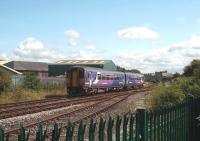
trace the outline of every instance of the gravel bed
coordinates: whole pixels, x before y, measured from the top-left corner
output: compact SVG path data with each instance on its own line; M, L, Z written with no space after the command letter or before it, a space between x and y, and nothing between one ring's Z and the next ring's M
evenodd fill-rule
M55 109L47 111L39 112L40 113L29 114L21 116L10 118L0 120L0 125L6 130L13 129L11 128L16 128L20 127L21 124L26 125L31 123L32 122L36 122L40 121L46 117L47 116L53 115L56 114L60 114L65 111L67 110L69 112L77 109L81 107L81 106L85 106L95 103L93 102L90 102L82 104L67 106L68 107L64 107L57 109Z
M48 111L45 111L37 113L20 116L12 118L4 119L0 120L0 125L2 125L6 131L7 130L14 128L17 128L21 125L19 124L27 125L33 122L37 122L42 120L43 119L47 116L53 115L56 114L60 114L66 111L68 112L73 111L80 108L80 107L87 106L88 106L95 103L96 102L90 102L82 104L74 105L73 105L61 108ZM124 113L133 112L134 112L137 107L141 107L143 101L148 92L140 92L138 93L134 93L125 100L118 104L114 107L103 113L94 117L94 121L99 121L100 117L104 117L102 118L107 119L110 117L108 116L116 117L116 115L123 115ZM67 118L65 116L65 121L64 119L59 121L56 121L62 125L66 125ZM50 127L52 126L54 121L48 123L47 126ZM89 121L91 120L86 120L83 122L87 125L89 125ZM31 129L34 130L31 132L35 132L35 129ZM78 117L71 117L76 119ZM72 122L74 120L73 118ZM61 135L64 136L64 134Z

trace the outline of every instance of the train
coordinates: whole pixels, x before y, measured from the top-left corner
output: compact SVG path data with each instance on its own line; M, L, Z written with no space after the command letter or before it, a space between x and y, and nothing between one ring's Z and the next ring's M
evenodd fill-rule
M100 92L98 91L103 91L107 92L112 91L117 91L131 89L135 88L142 87L144 82L144 75L139 73L122 72L116 71L111 71L98 68L82 66L73 66L68 70L67 75L67 90L68 94L72 96L79 95L94 94Z

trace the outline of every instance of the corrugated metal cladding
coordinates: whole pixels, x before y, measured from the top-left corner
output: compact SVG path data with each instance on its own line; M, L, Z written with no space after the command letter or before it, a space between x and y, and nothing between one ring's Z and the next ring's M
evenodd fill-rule
M58 61L56 64L52 64L48 65L49 75L50 76L57 76L64 75L67 70L72 66L84 66L100 68L107 70L116 71L117 69L113 61L111 60L60 60L62 61Z

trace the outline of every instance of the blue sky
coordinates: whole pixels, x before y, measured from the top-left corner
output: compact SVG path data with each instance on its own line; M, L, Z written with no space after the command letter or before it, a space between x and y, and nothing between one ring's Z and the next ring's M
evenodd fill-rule
M62 0L58 1L48 0L2 0L0 3L0 57L3 59L18 60L41 61L55 62L62 59L112 59L117 64L127 68L135 68L139 69L143 72L152 72L162 70L167 70L171 72L179 71L193 59L200 57L200 9L199 11L200 1L196 0L178 0L174 1L170 0L166 1L162 0L103 0L99 1L95 0L76 0L70 1Z

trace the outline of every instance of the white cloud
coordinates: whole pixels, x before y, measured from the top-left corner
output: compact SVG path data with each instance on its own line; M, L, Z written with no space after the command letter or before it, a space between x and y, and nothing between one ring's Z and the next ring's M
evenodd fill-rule
M69 46L77 46L79 44L79 40L78 40L75 38L69 38L67 42Z
M79 45L80 41L80 33L72 29L68 30L63 33L67 36L67 42L69 46L75 46Z
M33 37L29 37L20 43L19 45L14 51L13 55L11 55L11 59L14 60L19 60L34 61L51 62L53 62L57 60L62 59L65 57L62 55L54 49L49 48L45 48L42 42L38 40Z
M70 38L79 38L80 37L80 33L72 29L65 31L65 35L69 37Z
M157 39L161 36L159 34L152 30L146 27L133 27L124 29L118 31L117 33L120 38L133 39Z
M70 54L71 55L67 57L67 59L82 60L90 60L91 58L91 60L95 59L93 60L98 59L99 59L98 54L91 52L86 51L88 50L80 50L78 51L70 51L66 54Z
M95 45L86 45L85 48L86 50L94 52L100 52L100 48L99 50Z
M193 59L200 59L200 36L192 36L191 39L173 44L168 47L163 48L155 50L153 50L150 52L134 52L136 51L129 52L125 52L121 54L115 58L115 63L116 61L118 65L129 68L135 68L140 70L145 73L150 72L160 71L163 70L167 70L171 72L176 72L176 71L180 72L183 70L184 66L188 65Z

